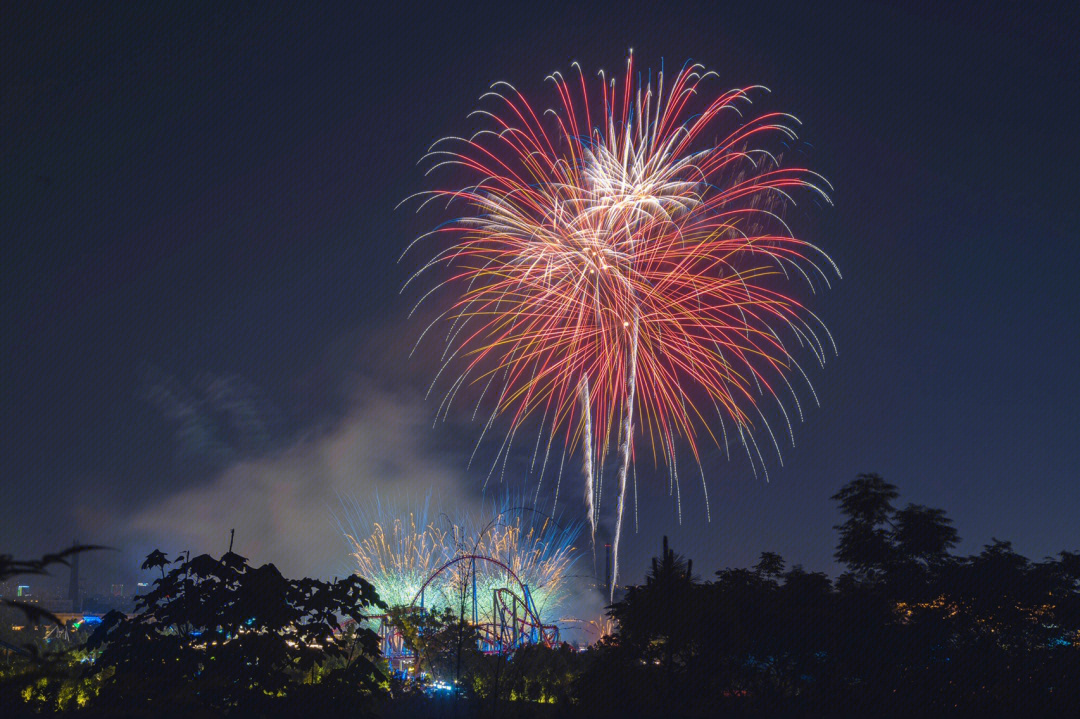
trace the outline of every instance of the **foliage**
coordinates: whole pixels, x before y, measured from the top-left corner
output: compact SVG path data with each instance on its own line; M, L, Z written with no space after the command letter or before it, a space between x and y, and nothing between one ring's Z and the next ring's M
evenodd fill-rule
M474 667L480 654L478 649L479 637L475 627L455 614L450 607L428 611L415 611L407 607L396 607L389 611L388 620L401 634L405 645L416 658L417 672L437 680L452 683L457 681Z
M837 552L847 571L834 581L766 551L752 568L724 568L706 579L693 575L693 564L665 544L640 585L631 587L608 610L618 629L591 648L527 646L507 654L481 654L476 630L451 610L426 613L399 608L387 613L428 677L461 686L461 691L424 695L432 686L381 676L374 661L378 638L362 622L369 608L382 606L367 583L355 577L335 584L283 578L270 564L253 570L239 556L197 557L174 568L162 553L151 554L145 566L161 575L133 618L112 615L97 631L89 648L75 649L36 665L22 659L3 668L2 704L44 711L81 709L127 716L253 714L349 716L378 709L386 717L461 715L666 717L761 716L869 717L947 716L974 717L1070 715L1080 703L1080 552L1033 562L997 538L973 556L954 556L958 535L943 510L909 504L897 510L898 489L877 475L861 475L834 495L842 513ZM356 619L347 630L339 627L341 616Z
M33 660L17 659L0 668L0 706L5 707L5 716L12 716L18 713L46 713L71 711L85 709L97 696L101 682L100 677L86 674L85 667L89 657L84 650L76 647L42 654Z
M898 489L877 475L861 475L834 496L846 521L840 524L837 556L849 570L835 581L797 566L787 570L781 556L765 552L754 569L723 569L708 583L692 577L689 565L666 547L641 586L628 588L623 599L609 608L619 627L614 636L589 652L594 658L580 664L572 699L581 714L646 716L785 715L846 716L976 715L981 716L1055 716L1073 711L1080 696L1080 555L1068 552L1036 563L1016 553L1008 542L996 540L972 557L950 555L959 538L944 511L911 504L895 510Z
M8 554L0 554L0 584L14 577L28 575L35 576L48 575L50 566L57 565L70 566L69 559L81 553L104 548L94 545L74 545L57 553L47 554L41 558L33 560L19 560ZM0 597L0 607L9 607L21 612L29 622L34 624L44 621L60 624L59 619L52 613L32 604L11 599Z
M152 706L171 711L223 713L229 712L280 711L312 692L304 686L319 683L323 700L336 699L356 706L377 689L383 673L377 665L378 637L368 629L341 630L341 617L360 622L369 608L383 606L370 584L355 575L333 583L311 579L289 580L270 563L253 569L242 556L229 552L218 561L208 555L197 556L166 572L165 556L155 551L144 566L160 567L162 575L149 593L139 598L132 618L111 612L88 642L89 649L100 650L94 670L105 675L99 700L103 706Z
M34 604L0 597L0 618L11 619L13 614L21 615L26 624L20 631L8 634L6 625L0 646L3 661L0 665L0 707L5 707L5 715L14 715L20 708L36 712L64 711L84 707L96 693L98 682L92 678L85 677L80 670L87 657L81 649L49 638L45 626L63 627L61 620L53 613ZM35 576L48 575L51 566L70 566L70 560L81 553L103 548L91 545L74 545L66 549L32 560L18 560L8 554L0 554L0 582L26 575Z

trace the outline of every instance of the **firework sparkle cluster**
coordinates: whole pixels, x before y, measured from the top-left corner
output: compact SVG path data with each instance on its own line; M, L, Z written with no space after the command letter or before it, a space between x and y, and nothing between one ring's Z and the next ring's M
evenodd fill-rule
M486 511L473 514L429 516L430 496L420 506L400 508L377 500L367 507L344 502L344 521L339 520L356 573L371 582L389 607L423 606L429 610L449 608L460 614L464 590L470 612L473 572L476 578L478 613L485 618L491 614L494 589L508 588L520 597L522 584L527 586L537 609L543 616L554 616L568 596L570 572L579 556L574 545L581 526L560 523L557 519L505 496L500 502L490 502ZM480 557L478 561L455 561L467 557Z
M797 287L812 293L840 272L822 250L794 236L784 217L799 193L829 203L828 183L807 168L785 164L782 150L795 142L797 118L780 112L753 113L752 101L768 91L758 86L716 92L710 85L716 74L689 62L673 76L636 72L631 53L624 76L588 81L579 65L569 78L557 72L548 77L556 97L555 107L540 111L507 82L494 83L473 115L484 125L471 136L437 140L426 156L430 170L468 178L467 184L415 194L417 211L434 202L454 215L409 245L434 244L429 260L405 284L430 276L430 286L416 306L444 294L436 319L421 332L442 338L442 361L428 394L445 378L438 414L445 418L460 394L476 404L472 414L489 405L480 442L502 416L505 432L488 476L503 472L517 433L525 425L537 431L530 472L538 468L537 483L557 464L556 498L568 452L579 451L585 475L585 510L594 539L606 465L612 459L617 483L615 532L616 562L628 480L636 476L638 440L644 440L651 465L665 467L682 513L677 456L682 445L701 468L702 438L725 449L742 444L755 472L766 467L758 437L767 436L779 456L781 439L769 423L762 405L776 405L793 443L789 405L803 418L793 378L813 389L795 353L807 352L821 365L836 348L826 328L801 300ZM701 471L707 517L709 494Z

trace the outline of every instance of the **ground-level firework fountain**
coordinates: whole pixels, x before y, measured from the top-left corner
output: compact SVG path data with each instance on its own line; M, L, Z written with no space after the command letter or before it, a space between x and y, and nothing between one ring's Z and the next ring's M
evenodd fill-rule
M505 652L527 643L557 643L559 631L553 619L558 616L568 592L567 575L579 556L573 544L580 531L578 524L561 524L557 518L508 498L489 504L486 512L452 518L444 514L434 519L429 518L430 496L421 506L401 510L376 501L372 507L347 506L342 527L357 573L372 583L390 610L399 614L449 611L476 626L484 651ZM405 659L409 652L388 615L372 616L371 621L382 637L384 654L395 661Z

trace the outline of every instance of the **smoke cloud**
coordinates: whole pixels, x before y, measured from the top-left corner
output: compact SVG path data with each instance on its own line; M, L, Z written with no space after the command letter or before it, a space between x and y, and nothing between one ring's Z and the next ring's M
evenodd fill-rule
M430 409L417 399L381 391L371 391L330 428L297 439L285 449L234 463L203 484L182 490L136 512L125 524L133 529L134 543L146 547L168 544L174 552L189 549L194 553L222 554L227 548L230 528L237 530L234 550L256 563L273 562L286 576L340 576L349 570L344 542L333 515L340 510L341 498L379 495L388 499L423 496L434 488L442 502L457 509L479 508L479 497L465 490L464 478L449 469L459 465L454 461L443 461L424 438L431 434Z

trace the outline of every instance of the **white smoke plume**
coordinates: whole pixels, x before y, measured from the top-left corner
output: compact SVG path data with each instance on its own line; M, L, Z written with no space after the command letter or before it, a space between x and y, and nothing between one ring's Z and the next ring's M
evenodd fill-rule
M479 507L479 497L466 491L463 479L451 470L455 463L442 460L425 446L424 437L431 433L429 409L421 402L384 392L373 391L329 429L297 439L285 449L234 463L204 484L182 490L135 513L125 524L135 532L137 544L159 546L169 554L189 549L194 553L222 554L227 548L230 528L236 530L235 550L257 564L271 561L288 576L339 576L349 569L343 539L333 515L342 496L364 496L378 491L384 498L409 495L416 498L435 488L442 502L465 508Z

